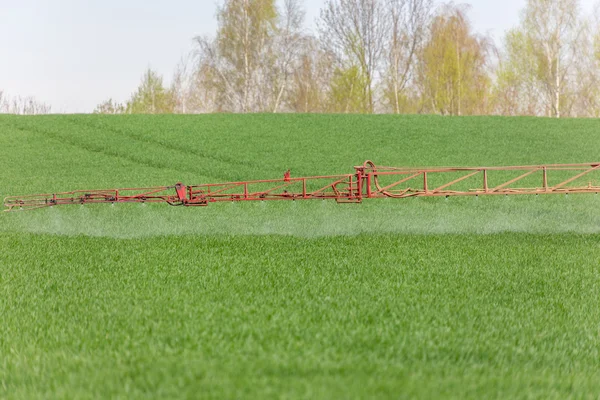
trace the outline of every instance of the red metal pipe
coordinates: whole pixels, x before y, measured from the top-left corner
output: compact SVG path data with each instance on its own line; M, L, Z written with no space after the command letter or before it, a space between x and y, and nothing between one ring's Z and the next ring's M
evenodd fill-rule
M32 209L57 205L73 204L166 202L171 205L204 206L213 202L312 199L331 199L341 203L348 202L361 202L363 197L372 198L392 197L396 198L419 197L536 194L550 193L600 193L600 186L592 185L591 181L584 185L574 185L577 180L594 173L600 174L600 163L574 164L554 164L531 166L485 167L441 167L419 168L378 167L370 161L366 161L362 166L356 166L354 174L313 176L297 178L292 178L289 172L285 173L282 179L277 179L216 183L186 186L180 183L173 186L93 190L81 190L59 193L7 197L3 202L8 211L22 209ZM543 171L542 188L516 188L511 185L538 171ZM490 190L488 183L489 175L499 171L523 171L518 177L500 182ZM452 190L453 186L483 171L483 187L460 190ZM423 189L414 189L406 185L419 175L423 175ZM560 173L561 182L554 186L547 185L550 173ZM437 181L444 181L433 190L429 190L429 179L433 175ZM318 189L308 190L308 182L315 182ZM380 179L389 181L382 186ZM456 178L456 173L463 173L460 177ZM572 174L568 177L563 175Z

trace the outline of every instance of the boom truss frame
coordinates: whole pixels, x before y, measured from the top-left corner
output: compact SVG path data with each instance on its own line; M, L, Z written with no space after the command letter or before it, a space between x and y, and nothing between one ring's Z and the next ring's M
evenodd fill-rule
M586 184L581 184L595 172L600 173L600 163L570 164L554 164L531 166L487 167L441 167L419 168L385 167L378 166L367 160L363 165L354 167L354 174L315 176L293 178L288 170L281 179L259 180L193 185L176 184L172 186L93 190L80 190L68 192L7 197L4 201L5 211L26 210L70 204L121 203L153 203L162 202L175 206L206 206L211 203L246 201L300 200L320 199L325 200L335 200L339 203L361 203L363 199L456 196L598 193L600 188L594 181L588 179ZM531 187L515 187L516 183L539 174L539 185ZM475 181L479 183L467 189L455 187L460 183ZM492 179L497 181L490 185Z

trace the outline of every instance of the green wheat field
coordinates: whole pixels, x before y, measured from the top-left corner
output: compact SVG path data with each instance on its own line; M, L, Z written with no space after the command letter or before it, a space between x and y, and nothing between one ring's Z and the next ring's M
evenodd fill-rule
M0 214L0 399L170 398L293 398L322 399L405 398L596 398L600 392L600 195L581 195L383 199L348 205L324 201L221 203L201 208L170 207L160 204L77 205ZM122 116L0 116L0 196L85 189L191 184L280 177L290 167L294 176L349 173L366 159L391 166L491 166L600 161L600 120L480 117L293 115Z

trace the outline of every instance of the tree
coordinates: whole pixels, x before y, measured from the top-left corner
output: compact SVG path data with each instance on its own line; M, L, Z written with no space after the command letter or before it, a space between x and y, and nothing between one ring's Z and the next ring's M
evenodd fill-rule
M524 15L523 26L528 39L532 42L538 61L538 80L542 83L547 100L549 110L551 115L560 118L561 114L561 94L566 91L569 75L575 62L578 45L578 40L581 34L581 28L579 20L579 5L578 0L528 0Z
M294 71L298 68L300 60L300 55L304 38L302 34L302 28L305 14L298 0L283 0L283 9L280 15L280 22L276 28L273 43L273 47L269 53L272 57L272 64L268 69L272 72L270 82L274 82L273 86L274 92L272 97L273 103L270 108L275 113L280 109L286 93L290 86Z
M507 32L504 41L504 48L496 75L496 80L493 90L493 107L495 114L515 116L520 115L543 115L545 108L542 91L537 78L538 61L535 55L534 45L521 30L514 29Z
M343 71L340 76L346 76L348 72L366 82L361 88L364 99L363 103L367 103L367 111L371 113L375 111L375 97L374 93L378 70L382 61L382 55L385 45L385 38L389 30L389 20L382 0L326 0L324 8L321 12L319 23L320 40L325 48L335 55L338 63L338 70ZM358 72L354 73L354 68L358 68Z
M49 114L51 111L51 106L45 103L39 101L32 97L23 97L19 96L13 97L7 95L4 91L0 90L0 113L23 115L28 115Z
M367 92L368 82L368 78L363 74L362 69L357 66L352 66L345 69L337 68L334 73L331 85L330 100L330 111L340 113L369 113L372 111L368 98L363 95Z
M571 114L573 102L577 95L574 90L576 64L580 58L580 43L584 30L584 26L579 15L579 0L528 0L519 27L509 32L505 40L504 58L499 73L500 93L508 91L516 92L524 88L527 89L529 104L509 107L521 111L526 110L537 115L546 115L559 118L563 114ZM541 96L542 102L540 111L533 96Z
M433 20L430 27L429 38L421 54L419 79L425 111L434 112L444 115L458 115L481 114L487 113L490 82L487 68L490 43L485 39L473 34L464 7L457 7L450 4L443 8Z
M573 116L600 118L600 1L596 6L593 15L586 21L582 22L582 28L583 32L578 43L578 59L574 65L574 78L572 82L573 87L572 91L577 95L573 100Z
M266 88L260 84L265 82L265 67L272 61L268 53L275 30L277 19L277 12L274 0L227 0L217 12L218 26L217 36L214 40L204 37L197 37L198 56L202 63L200 68L210 70L212 88L218 92L219 109L236 112L246 112L261 111L266 108L270 86Z
M122 114L126 112L126 108L123 104L116 102L111 98L96 106L95 110L92 112L95 114Z
M297 67L294 69L293 76L287 102L288 106L291 111L304 113L325 112L329 111L330 97L329 89L332 85L334 65L334 56L323 49L315 39L311 37L305 37L300 46L301 48Z
M170 90L173 97L174 105L174 113L184 114L193 112L194 106L192 103L192 77L190 73L189 62L189 58L182 58L176 67L173 78Z
M195 37L196 45L195 56L197 61L194 73L195 78L193 92L196 97L206 97L208 101L202 104L207 112L240 112L240 90L236 90L234 86L235 81L234 77L230 76L226 70L230 68L224 58L220 56L215 40L205 37Z
M126 108L126 113L137 114L156 114L173 113L175 104L173 94L163 86L163 80L161 76L151 69L148 69L144 74L139 86L127 103Z
M389 110L398 114L408 109L411 102L407 99L411 96L407 92L414 80L414 73L417 56L421 49L427 33L427 27L430 21L433 5L432 0L387 0L387 14L390 21L390 29L387 39L386 69L384 79L384 96L389 106Z

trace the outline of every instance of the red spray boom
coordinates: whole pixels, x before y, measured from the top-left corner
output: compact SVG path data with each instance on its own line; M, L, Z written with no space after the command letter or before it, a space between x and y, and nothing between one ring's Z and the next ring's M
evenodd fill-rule
M342 203L360 203L364 199L389 197L394 198L450 196L592 193L600 193L600 187L588 180L584 186L581 181L590 177L593 172L600 170L600 163L576 164L557 164L533 166L489 167L449 167L411 168L375 166L371 161L366 161L363 165L354 167L354 174L299 177L292 177L289 169L281 179L247 181L194 185L188 186L180 183L170 186L97 190L82 190L58 193L7 197L4 201L5 211L32 209L69 204L118 203L148 203L163 202L175 206L206 206L211 203L230 201L252 201L330 199ZM516 188L515 183L533 179L540 183L532 187ZM464 186L470 182L474 187Z

